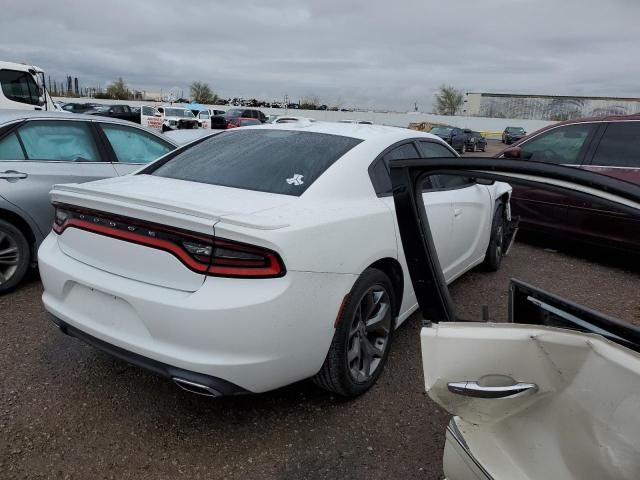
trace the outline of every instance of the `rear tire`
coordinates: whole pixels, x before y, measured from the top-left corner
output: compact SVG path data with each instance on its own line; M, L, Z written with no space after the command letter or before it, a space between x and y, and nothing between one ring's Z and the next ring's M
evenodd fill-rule
M338 322L331 345L322 368L313 378L314 383L324 389L346 397L355 397L367 391L376 381L382 372L390 350L395 326L395 294L393 286L387 275L378 269L370 268L362 273L348 295Z
M499 270L504 253L504 244L505 228L506 224L504 216L504 208L501 202L496 207L492 224L490 240L485 257L484 264L485 268L489 271L494 272Z
M12 224L0 219L0 295L8 292L15 288L22 280L26 274L31 260L30 250L28 242L22 232Z

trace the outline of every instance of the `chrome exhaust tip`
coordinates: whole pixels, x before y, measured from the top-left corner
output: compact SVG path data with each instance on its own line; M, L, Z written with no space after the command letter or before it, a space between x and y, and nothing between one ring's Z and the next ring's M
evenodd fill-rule
M219 397L223 395L211 387L178 377L172 377L173 382L182 389L188 392L199 395L210 397Z

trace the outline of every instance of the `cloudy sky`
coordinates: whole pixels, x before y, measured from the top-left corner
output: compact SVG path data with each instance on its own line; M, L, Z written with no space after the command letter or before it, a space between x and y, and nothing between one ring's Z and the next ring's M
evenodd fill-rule
M0 60L22 61L37 65L59 80L67 73L78 77L82 86L105 86L120 76L132 87L153 91L187 88L194 79L207 82L223 97L282 99L284 93L295 99L312 95L329 105L410 110L416 101L421 111L430 111L434 93L441 84L450 84L464 91L623 96L640 96L638 49L640 42L640 0L610 0L592 3L582 0L200 0L111 0L98 2L91 0L23 0L3 3L0 18Z

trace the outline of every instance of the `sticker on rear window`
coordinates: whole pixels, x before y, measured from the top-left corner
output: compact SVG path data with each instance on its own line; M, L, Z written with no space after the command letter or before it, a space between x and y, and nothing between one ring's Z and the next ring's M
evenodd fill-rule
M286 182L291 185L298 186L302 185L305 182L302 180L304 176L300 174L295 174L290 178L286 178Z

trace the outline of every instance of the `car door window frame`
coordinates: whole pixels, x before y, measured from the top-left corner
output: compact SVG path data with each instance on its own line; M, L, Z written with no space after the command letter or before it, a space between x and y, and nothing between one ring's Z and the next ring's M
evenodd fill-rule
M164 143L169 147L171 152L177 148L177 147L164 139L155 137L154 135L141 128L134 125L123 125L119 123L115 123L102 121L92 121L96 134L99 138L103 149L104 147L106 161L113 163L132 165L148 165L153 161L136 163L132 162L120 162L117 157L116 153L101 126L103 125L113 125L140 131L157 139L160 143Z
M15 160L7 159L2 161L46 162L49 163L80 163L84 165L106 162L106 153L103 149L95 130L93 122L82 119L77 119L48 117L41 117L43 118L25 119L19 120L9 125L5 125L0 131L0 141L12 133L15 133L23 152L25 158L20 160ZM96 160L77 162L69 160L30 159L28 155L20 134L20 129L27 125L42 122L48 123L73 122L79 122L87 126L89 132L99 158Z
M419 158L421 158L421 151L416 144L418 139L404 139L393 144L381 152L371 163L368 168L369 177L376 193L376 196L380 198L392 196L392 189L385 189L385 183L390 184L389 168L388 163L384 159L385 156L393 150L406 144L412 144ZM389 179L387 183L381 176L385 174L386 171L386 177ZM381 164L385 167L382 170L379 164Z

